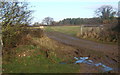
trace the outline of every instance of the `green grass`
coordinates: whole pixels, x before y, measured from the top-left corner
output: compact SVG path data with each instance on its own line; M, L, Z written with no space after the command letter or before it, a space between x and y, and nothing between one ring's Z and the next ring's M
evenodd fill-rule
M76 36L77 33L80 32L80 26L55 26L53 27L45 27L45 30L48 31L55 31L63 33L74 36Z
M10 62L7 62L7 54L6 57L3 58L3 61L5 61L8 63L3 63L2 67L3 67L4 70L3 73L72 73L79 72L77 71L81 68L76 64L60 64L58 63L62 60L61 59L54 56L52 56L49 58L46 57L45 52L46 51L44 51L39 47L31 45L27 45L25 46L21 46L15 49L17 52L18 53L22 53L26 51L32 51L33 49L33 52L28 55L21 57L20 57L13 55L10 60ZM56 61L56 63L52 62L51 59L55 61Z

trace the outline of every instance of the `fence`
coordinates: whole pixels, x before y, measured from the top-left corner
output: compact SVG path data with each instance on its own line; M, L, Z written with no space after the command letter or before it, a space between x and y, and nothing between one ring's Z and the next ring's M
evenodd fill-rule
M88 33L92 31L98 33L103 29L103 25L81 25L80 30L81 31L81 35L85 34L83 33Z

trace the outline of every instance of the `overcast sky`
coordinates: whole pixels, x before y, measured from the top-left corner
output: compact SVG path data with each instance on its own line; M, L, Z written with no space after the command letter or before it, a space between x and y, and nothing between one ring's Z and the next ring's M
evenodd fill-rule
M34 17L33 22L41 22L44 18L49 16L50 17L54 18L55 21L57 21L61 20L65 18L79 18L77 17L84 18L90 18L95 17L94 11L98 8L103 5L109 5L113 6L113 8L117 9L118 7L118 1L120 0L28 0L30 6L33 6L29 8L32 10L34 10L34 12L32 16Z

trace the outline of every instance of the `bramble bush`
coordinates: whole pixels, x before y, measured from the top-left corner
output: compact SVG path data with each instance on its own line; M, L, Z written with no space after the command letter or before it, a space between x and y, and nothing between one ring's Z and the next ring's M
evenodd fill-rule
M41 29L29 29L25 27L20 27L16 26L12 27L8 26L10 27L5 27L7 28L3 29L2 33L3 37L2 35L3 41L3 45L4 43L3 48L3 49L8 50L11 48L18 47L16 46L28 44L34 44L32 42L32 38L30 37L37 37L41 38L43 35L44 37L43 32Z
M117 25L118 24L114 25L111 24L112 25L110 25L110 24L105 26L104 27L103 31L102 29L99 35L100 39L100 40L105 41L112 42L116 42L117 43L118 42L119 32L114 30L113 30Z

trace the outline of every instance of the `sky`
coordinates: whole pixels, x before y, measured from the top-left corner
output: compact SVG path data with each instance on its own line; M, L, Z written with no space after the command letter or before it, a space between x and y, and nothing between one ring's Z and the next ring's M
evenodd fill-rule
M110 5L117 10L118 8L118 4L119 0L28 0L29 5L29 9L34 11L32 15L35 18L32 21L32 23L37 22L41 23L44 18L46 17L50 17L54 19L54 21L59 21L66 18L91 18L96 16L94 12L95 10L103 5Z

